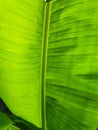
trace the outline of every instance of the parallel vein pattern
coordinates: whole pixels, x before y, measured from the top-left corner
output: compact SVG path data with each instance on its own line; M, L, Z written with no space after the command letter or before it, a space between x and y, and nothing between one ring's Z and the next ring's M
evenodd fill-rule
M40 77L41 60L42 40L43 27L44 13L44 1L40 0L37 1L33 0L2 0L0 2L0 96L6 104L11 111L12 112L16 115L34 124L39 127L41 127L42 122L41 111L41 98Z
M52 6L52 10L50 27L48 55L47 78L47 122L48 130L95 130L98 125L98 90L97 86L98 80L98 71L97 66L98 60L97 47L98 47L97 40L98 33L97 26L97 1L85 0L54 0Z

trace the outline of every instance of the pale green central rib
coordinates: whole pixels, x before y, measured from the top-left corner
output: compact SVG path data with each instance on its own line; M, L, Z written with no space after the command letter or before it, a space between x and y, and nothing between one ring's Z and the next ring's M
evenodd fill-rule
M44 22L43 36L42 47L43 48L42 53L42 66L41 71L42 69L41 76L41 81L42 95L42 129L45 130L46 130L46 106L45 103L46 105L45 100L46 102L45 98L46 94L45 95L46 85L46 73L47 59L47 54L48 42L49 28L50 20L50 16L51 12L50 14L51 10L51 1L47 2L46 1L45 7Z

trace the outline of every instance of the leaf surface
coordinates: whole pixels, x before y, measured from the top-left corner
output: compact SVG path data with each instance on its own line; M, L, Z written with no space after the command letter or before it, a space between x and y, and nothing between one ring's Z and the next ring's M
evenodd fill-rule
M93 1L89 0L69 0L71 1L65 0L55 0L52 4L51 17L50 28L49 33L50 31L49 38L48 48L47 79L47 87L46 85L47 91L47 125L49 130L95 130L98 125L98 86L98 55L97 50L98 46L97 41L98 34L97 25L98 25L97 20L97 15L98 9L96 0Z
M42 127L41 106L41 89L40 85L41 71L41 63L42 39L43 31L44 9L44 1L40 0L37 1L33 0L27 0L29 1L23 0L1 0L0 3L0 96L6 104L12 113L34 124L39 127Z

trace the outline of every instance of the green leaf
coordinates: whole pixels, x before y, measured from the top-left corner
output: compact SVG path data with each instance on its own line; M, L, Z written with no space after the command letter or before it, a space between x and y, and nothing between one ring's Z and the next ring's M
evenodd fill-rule
M51 19L49 39L48 48L48 52L47 75L47 87L46 85L47 91L47 125L49 130L95 130L98 125L98 93L98 63L98 59L97 46L98 48L97 39L98 35L97 24L97 2L96 0L93 1L89 0L69 0L71 1L65 0L57 0L52 3Z
M44 6L44 1L40 0L36 1L37 0L28 0L30 1L22 0L4 0L0 1L0 96L6 104L10 110L11 112L20 117L21 117L27 121L34 124L39 127L42 127L41 106L41 89L40 85L41 83L40 78L41 58L42 42L43 28L44 12L45 4Z
M97 40L98 32L97 25L98 27L97 19L98 9L96 0L90 1L92 0L54 0L46 2L43 0L1 0L0 3L0 96L13 114L16 115L16 123L17 121L17 116L20 117L19 124L23 129L22 123L26 124L33 130L43 128L43 130L95 130L98 125L98 87L97 89L98 81L98 64L97 56L98 58L97 47L98 47ZM0 120L4 119L0 124L1 125L0 130L5 130L7 125L2 124L7 121L9 126L11 122L4 118L0 115ZM35 125L40 128L34 128L31 124ZM51 6L51 1L52 3L52 9Z
M5 114L1 113L0 114L0 130L7 130L8 127L11 127L12 123L12 122Z

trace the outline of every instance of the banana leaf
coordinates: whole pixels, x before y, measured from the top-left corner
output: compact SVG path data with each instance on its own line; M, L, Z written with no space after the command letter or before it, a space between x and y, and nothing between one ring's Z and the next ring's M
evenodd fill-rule
M98 11L97 0L90 1L92 0L51 0L27 0L1 0L0 3L0 97L4 102L10 111L13 115L9 114L8 117L12 119L21 130L38 130L42 128L44 130L93 130L97 129L98 125L98 58L97 48L98 46L97 40L98 34L98 24L97 19ZM6 130L6 124L3 129L2 121L0 122L0 130ZM7 119L4 118L3 122L8 122L9 125L14 124ZM13 130L13 126L11 125L10 129ZM0 115L0 119L3 119L2 115ZM43 125L47 125L44 128Z
M98 45L97 41L98 33L98 23L97 19L98 11L97 0L90 1L92 0L69 0L71 1L65 0L57 0L52 3L51 15L49 35L48 51L47 66L47 78L46 82L47 96L47 125L49 130L95 130L98 126L98 55L97 51Z
M0 3L0 96L12 113L18 116L31 123L32 123L41 128L42 127L41 110L41 97L40 76L41 61L42 39L43 31L44 9L45 5L44 1L40 0L36 1L28 0L30 1L22 0L1 0Z

